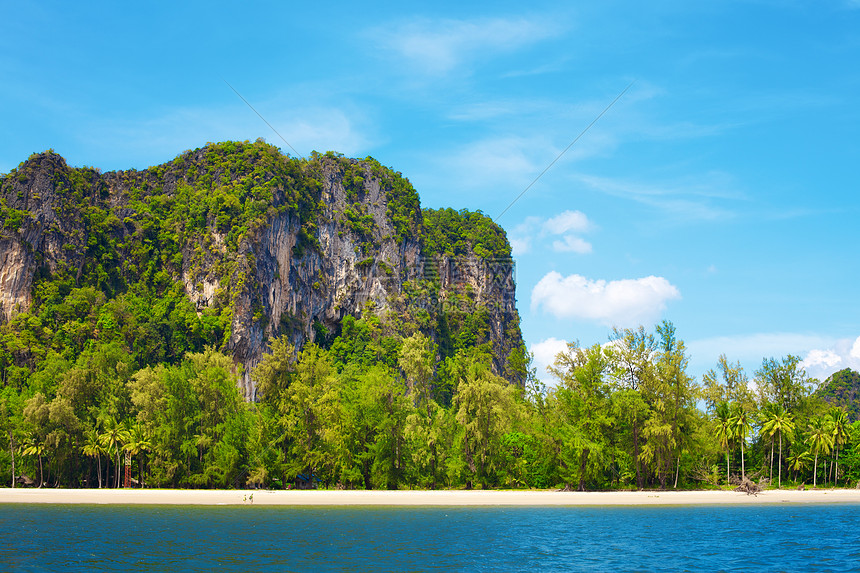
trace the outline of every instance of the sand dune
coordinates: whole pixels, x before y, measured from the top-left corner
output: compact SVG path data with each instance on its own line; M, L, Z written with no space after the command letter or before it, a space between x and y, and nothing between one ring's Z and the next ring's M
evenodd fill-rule
M790 490L769 490L754 496L730 491L675 491L575 492L501 490L481 491L447 490L425 491L334 491L198 490L116 489L44 489L6 488L0 490L0 503L103 504L132 505L139 504L196 505L349 506L607 506L676 505L762 504L783 503L860 503L860 489L825 489L804 491Z

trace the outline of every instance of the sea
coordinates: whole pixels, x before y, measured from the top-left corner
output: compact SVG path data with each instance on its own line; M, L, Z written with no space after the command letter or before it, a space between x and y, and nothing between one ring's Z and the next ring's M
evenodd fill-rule
M27 505L0 504L0 571L543 571L860 571L860 505L827 505L582 507L265 507L247 505L222 507L178 506Z

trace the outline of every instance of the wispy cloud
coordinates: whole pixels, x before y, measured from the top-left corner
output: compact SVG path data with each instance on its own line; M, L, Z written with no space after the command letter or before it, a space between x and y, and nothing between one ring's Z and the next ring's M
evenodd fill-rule
M588 254L592 252L592 245L588 242L581 238L573 235L566 235L560 240L553 241L552 246L554 251L559 252L574 252L580 254Z
M513 197L527 185L534 173L539 170L542 151L551 148L545 139L541 137L531 138L512 136L486 138L459 146L442 154L434 153L427 162L435 167L432 171L423 175L425 182L431 181L442 187L447 187L455 183L458 188L474 191L485 191L495 197Z
M386 53L402 61L410 72L434 76L443 76L477 58L513 52L556 35L560 32L560 26L550 19L522 18L489 18L468 20L438 19L421 19L386 25L385 30L375 29L367 36L381 39L378 43Z
M93 119L84 135L78 136L82 143L100 157L100 166L110 161L110 157L118 152L125 156L132 155L147 161L166 161L183 150L204 145L209 141L240 140L263 138L287 152L293 153L276 134L250 110L239 102L235 105L222 106L217 108L176 108L145 118L103 118ZM359 112L335 107L314 106L288 107L269 103L254 106L300 154L307 155L313 150L323 151L334 150L355 156L368 149L372 142L367 134L370 130ZM287 110L272 113L271 109ZM133 167L121 164L120 168Z
M567 67L568 58L564 57L552 62L546 63L529 68L511 71L503 74L503 77L510 78L533 76L541 75L563 71Z
M663 277L652 276L635 279L625 279L612 281L594 280L575 274L565 277L555 271L551 271L538 282L531 293L531 307L533 312L540 308L560 319L570 318L595 322L609 326L632 327L640 324L649 325L655 323L666 309L668 301L680 298L680 290Z
M646 184L611 178L580 174L575 179L592 188L606 194L634 201L655 208L671 219L686 221L714 221L730 219L736 216L735 211L715 204L719 201L734 201L741 200L743 196L733 189L731 178L724 173L715 172L702 175L695 180L676 181L663 184Z

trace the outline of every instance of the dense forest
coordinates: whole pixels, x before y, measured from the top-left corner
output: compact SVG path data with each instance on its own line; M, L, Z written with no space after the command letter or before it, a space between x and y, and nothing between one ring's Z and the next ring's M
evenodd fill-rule
M558 356L552 370L558 385L543 389L532 374L523 389L492 373L489 354L466 348L440 362L433 341L418 331L407 337L389 336L379 317L345 319L341 335L325 347L310 343L297 353L284 337L274 339L271 350L251 373L260 388L259 402L243 401L231 359L213 348L186 353L180 361L137 368L129 350L115 341L85 349L74 361L53 354L23 388L5 385L0 404L5 444L0 463L7 486L14 471L53 487L118 487L128 453L135 483L153 487L531 488L568 487L572 489L725 487L746 476L759 483L785 487L798 484L854 486L860 479L860 422L851 424L844 410L818 398L795 357L764 360L751 385L743 369L723 358L699 385L686 374L686 350L670 322L661 323L655 330L614 330L609 343L584 348L574 344Z
M725 357L698 382L687 373L688 354L672 323L612 331L607 341L586 348L573 343L552 365L553 387L539 384L520 334L510 274L493 275L493 265L510 270L510 247L503 230L480 212L422 209L408 180L370 158L357 162L332 153L303 160L285 157L266 143L228 142L181 154L173 162L144 171L103 174L92 168L71 169L54 153L36 155L0 181L0 250L33 265L27 292L2 291L5 312L0 332L0 485L28 484L49 487L120 487L129 471L133 485L149 487L534 488L689 488L734 486L744 477L773 485L855 485L860 479L860 423L856 422L857 373L843 371L821 386L806 376L797 357L764 360L752 378ZM262 247L274 221L282 221L289 250L274 256ZM356 285L373 285L373 299L333 285L335 271ZM279 289L303 295L293 307L280 303ZM258 359L246 346L253 339L263 350Z

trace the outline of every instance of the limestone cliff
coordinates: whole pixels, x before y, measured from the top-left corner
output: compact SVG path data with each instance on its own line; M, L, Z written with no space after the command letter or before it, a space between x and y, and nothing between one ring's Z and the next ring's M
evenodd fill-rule
M72 168L53 151L34 155L0 181L2 217L0 237L0 320L5 321L39 303L35 293L42 282L61 275L75 285L91 285L109 298L141 283L160 285L180 284L199 313L218 317L225 325L221 344L244 369L244 392L248 399L256 394L247 372L258 362L271 337L285 333L296 347L338 331L343 316L374 312L394 325L407 317L439 342L442 353L446 341L477 316L482 321L470 342L490 347L495 371L519 383L519 374L509 369L508 356L522 348L509 247L503 231L481 214L454 211L434 213L433 224L426 221L416 193L405 178L371 159L355 160L330 153L305 160L287 157L261 141L216 144L184 153L172 161L146 170L103 173L91 168ZM480 234L465 231L480 225Z

